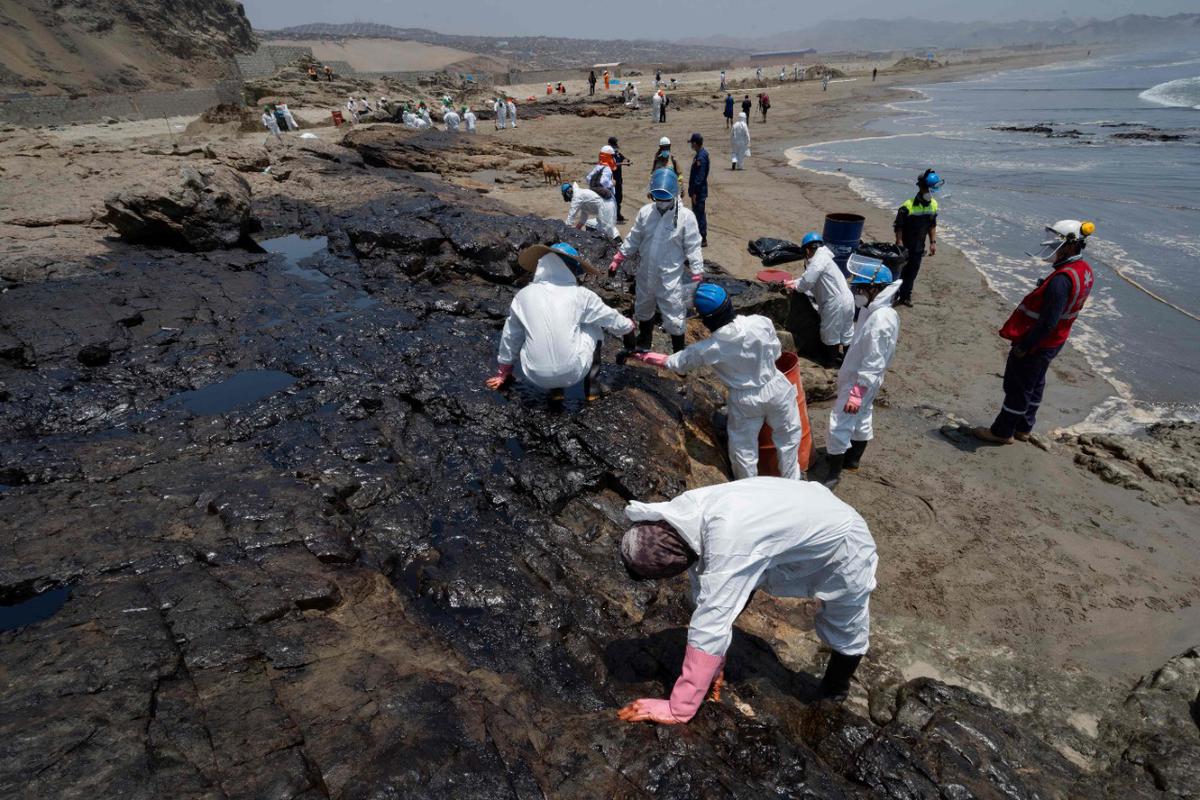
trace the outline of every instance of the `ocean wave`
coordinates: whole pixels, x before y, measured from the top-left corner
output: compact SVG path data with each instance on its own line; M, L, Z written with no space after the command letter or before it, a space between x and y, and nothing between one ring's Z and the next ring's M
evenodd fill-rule
M1183 78L1165 82L1147 89L1139 94L1139 98L1159 105L1174 107L1189 107L1200 111L1200 76L1188 78Z
M1168 422L1182 422L1193 423L1200 422L1200 404L1153 404L1135 400L1123 395L1113 395L1102 402L1093 409L1085 420L1065 428L1066 432L1078 434L1097 433L1135 434L1154 424Z

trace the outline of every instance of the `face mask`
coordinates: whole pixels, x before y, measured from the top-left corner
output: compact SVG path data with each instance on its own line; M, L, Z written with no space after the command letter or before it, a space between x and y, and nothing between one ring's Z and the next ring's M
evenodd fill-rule
M667 201L655 201L655 206L660 213L665 213L670 210L674 204L674 200Z
M927 191L920 194L920 196L923 201L929 202L932 198L932 193Z
M868 306L868 297L863 294L855 294L854 297L855 306L858 308L864 308Z

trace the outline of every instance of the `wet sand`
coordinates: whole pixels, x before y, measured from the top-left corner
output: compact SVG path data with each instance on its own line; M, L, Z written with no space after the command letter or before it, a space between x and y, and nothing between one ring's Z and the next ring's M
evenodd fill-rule
M866 517L880 547L879 585L873 606L877 641L894 637L928 648L927 659L915 667L1010 696L1015 707L1036 707L1043 692L1054 693L1058 703L1083 703L1083 713L1101 713L1107 700L1091 694L1097 685L1115 688L1200 640L1200 547L1196 516L1183 502L1154 506L1137 493L1105 483L1074 465L1075 452L1042 435L1037 443L990 448L941 428L990 422L999 408L1006 344L995 332L1010 310L962 253L942 241L936 256L926 258L912 309L903 309L899 347L874 416L876 433L859 474L845 478L838 493ZM708 258L740 277L751 277L762 266L746 250L747 240L770 235L798 241L806 230L820 230L826 212L853 212L866 216L865 239L891 240L891 213L866 204L842 178L796 169L786 151L801 144L865 135L862 125L884 113L881 104L909 95L901 87L978 73L979 64L944 70L834 82L823 93L819 82L764 82L773 102L766 125L751 119L752 154L747 171L729 171L729 142L715 75L687 76L663 125L652 123L648 104L620 119L522 115L518 131L482 132L573 152L561 161L568 180L581 180L609 135L616 135L632 165L626 168L624 214L632 221L658 136L668 135L684 172L692 160L686 142L692 130L704 134L711 161ZM1070 347L1055 362L1038 426L1043 435L1080 420L1113 389ZM562 218L567 210L555 186L499 185L491 195L538 214ZM829 401L808 405L818 445L823 447ZM1009 68L1032 65L1026 59L1002 64ZM737 89L734 96L755 95L759 89Z

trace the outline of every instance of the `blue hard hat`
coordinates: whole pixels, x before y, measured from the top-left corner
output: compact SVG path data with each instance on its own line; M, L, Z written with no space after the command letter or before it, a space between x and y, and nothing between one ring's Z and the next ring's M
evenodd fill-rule
M571 184L563 182L560 187L563 199L567 202L571 201L573 197L573 188Z
M851 276L850 281L851 285L885 285L893 283L893 276L891 270L881 262L875 262L856 271L853 267L850 272Z
M650 194L654 200L668 200L676 198L679 188L677 175L671 168L663 167L653 173L650 184Z
M550 250L572 261L578 262L581 258L581 254L575 247L568 243L563 242L559 242L550 246Z
M942 187L945 181L934 171L929 168L918 180L918 185L934 192L939 191Z
M805 247L813 243L824 244L822 235L817 232L813 231L806 234L805 235L802 240L802 247Z
M697 289L695 294L694 303L697 310L701 315L711 314L728 301L728 295L725 289L718 285L710 283L702 283Z

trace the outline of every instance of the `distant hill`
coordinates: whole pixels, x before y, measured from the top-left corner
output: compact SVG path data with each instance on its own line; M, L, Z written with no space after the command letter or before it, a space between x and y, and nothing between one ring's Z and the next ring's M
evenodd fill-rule
M117 93L205 85L231 75L233 54L254 51L255 40L240 3L227 0L68 0L4 0L0 5L0 93L65 94Z
M382 38L413 41L455 49L505 60L528 69L577 67L600 62L655 63L669 64L683 62L726 61L744 56L746 50L712 45L646 40L599 40L558 37L496 37L451 35L420 28L402 28L375 23L314 23L275 30L255 32L264 40L289 40L365 38Z
M689 44L738 48L755 52L811 48L826 52L834 51L883 50L933 48L978 48L1043 44L1113 44L1150 39L1189 39L1200 44L1200 14L1180 14L1169 17L1130 15L1110 20L1075 20L1064 18L1051 21L983 22L958 23L907 18L893 20L863 19L848 21L825 21L809 28L754 38L719 36L683 40Z

